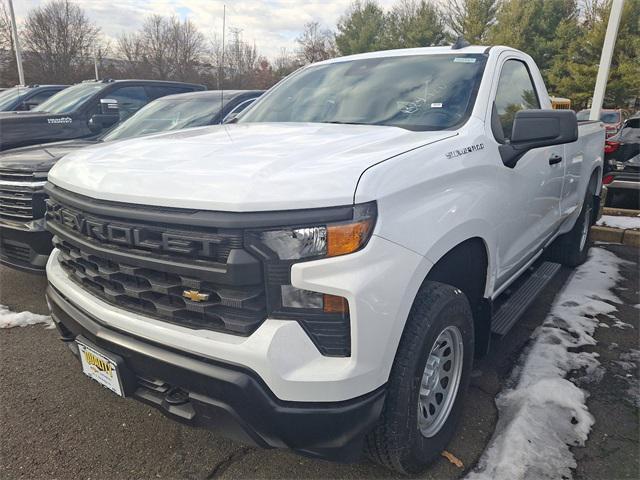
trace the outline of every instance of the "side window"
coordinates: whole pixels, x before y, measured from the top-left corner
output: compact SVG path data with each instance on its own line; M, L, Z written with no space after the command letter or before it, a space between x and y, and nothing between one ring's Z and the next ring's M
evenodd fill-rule
M229 112L225 118L233 114L237 115L238 114L254 103L257 98L257 97L246 100L243 101L237 105Z
M146 86L150 99L153 100L169 95L178 94L194 91L190 88L182 88L175 86L163 86L158 85L154 86Z
M31 104L34 106L38 105L43 102L50 97L55 94L59 92L55 90L43 90L30 97L27 101L27 103Z
M122 121L128 118L149 102L149 99L144 87L140 86L125 86L123 87L114 89L110 92L103 95L102 98L114 99L118 101L118 105L120 121Z
M528 70L524 62L517 60L507 60L503 65L497 89L495 102L496 108L506 140L511 138L513 122L517 112L524 109L539 109L540 105L536 91Z

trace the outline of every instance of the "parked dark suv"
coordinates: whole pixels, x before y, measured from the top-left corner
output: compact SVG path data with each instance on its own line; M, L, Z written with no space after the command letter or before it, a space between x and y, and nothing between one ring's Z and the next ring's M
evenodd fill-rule
M0 263L23 270L43 273L47 258L52 249L51 234L44 229L45 194L43 188L47 173L60 158L71 152L97 144L192 127L219 124L234 117L250 105L261 95L263 91L202 91L163 97L147 105L127 120L96 138L70 140L41 145L23 147L0 153Z
M0 112L0 151L18 147L70 139L89 137L95 135L127 118L152 100L168 95L203 90L205 86L178 82L140 80L102 80L84 82L70 87L60 92L30 111L20 112Z
M637 114L625 121L620 131L615 135L607 139L605 143L605 158L603 182L609 188L609 194L607 198L607 203L613 205L618 204L617 200L626 197L633 200L633 204L637 209L640 192L640 114Z
M25 111L30 110L38 106L45 101L62 90L68 87L68 85L18 85L0 92L0 112L11 111Z

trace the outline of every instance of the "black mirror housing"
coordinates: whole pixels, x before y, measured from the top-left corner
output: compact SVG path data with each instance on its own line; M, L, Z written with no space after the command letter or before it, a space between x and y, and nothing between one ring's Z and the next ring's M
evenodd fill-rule
M571 110L522 110L516 113L510 142L499 146L501 157L505 166L513 168L521 157L528 151L532 149L574 142L578 139L578 124L575 112Z
M107 128L115 124L119 121L119 114L94 114L90 119L88 123L88 128L94 133L98 133Z

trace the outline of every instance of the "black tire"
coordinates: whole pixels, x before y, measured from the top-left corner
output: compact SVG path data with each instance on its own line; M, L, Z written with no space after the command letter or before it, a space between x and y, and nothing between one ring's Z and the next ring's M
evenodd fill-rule
M593 193L588 191L583 202L580 213L572 230L558 237L551 245L548 250L547 255L548 259L566 266L573 267L579 266L587 260L590 243L590 227L593 221L596 216L593 211L594 201ZM583 231L585 224L588 229L586 239L583 243Z
M473 320L470 305L465 295L458 289L442 283L425 281L413 305L400 342L388 384L387 396L381 417L375 429L367 437L365 447L367 455L376 463L403 474L414 474L423 471L444 449L453 436L460 416L464 397L469 384L474 352L474 341ZM423 435L418 424L418 399L423 373L432 348L439 336L448 327L456 327L462 335L462 367L459 386L449 414L444 423L436 433L428 438Z

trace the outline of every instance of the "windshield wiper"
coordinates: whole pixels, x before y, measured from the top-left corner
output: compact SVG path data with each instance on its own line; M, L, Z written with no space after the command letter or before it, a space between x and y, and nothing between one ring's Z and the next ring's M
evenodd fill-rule
M368 126L375 125L375 124L360 122L354 122L334 121L321 121L317 123L321 123L332 124L351 125L370 125Z

